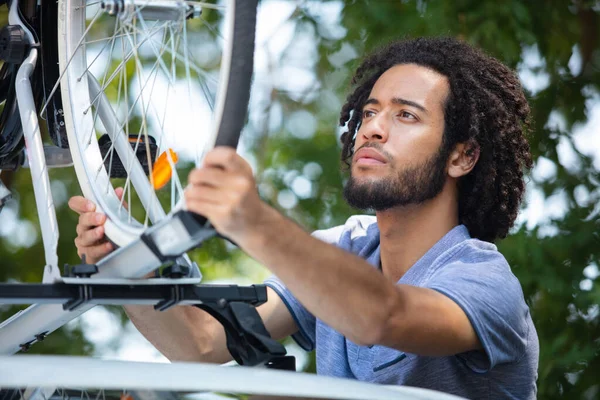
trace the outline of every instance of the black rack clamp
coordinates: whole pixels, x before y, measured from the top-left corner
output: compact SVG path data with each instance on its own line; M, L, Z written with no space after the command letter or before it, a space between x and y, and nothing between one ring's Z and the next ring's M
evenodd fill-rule
M228 350L236 362L241 365L253 366L263 364L268 368L295 370L295 357L286 355L286 348L276 340L272 339L256 309L257 305L267 302L266 287L259 285L253 285L256 295L256 300L251 302L235 301L229 301L224 298L205 300L200 304L193 304L213 316L225 329ZM159 311L164 311L176 305L185 299L184 287L180 285L171 285L169 298L162 300L153 307ZM197 294L202 290L202 284L195 287Z
M185 278L190 276L190 267L183 265L176 260L172 262L165 266L161 269L157 269L155 272L155 278L165 278L178 279ZM192 262L192 265L197 265Z
M82 254L82 263L74 265L65 264L63 273L65 277L88 278L99 271L96 264L88 264L86 261L86 255ZM63 310L68 311L72 311L84 305L93 298L92 287L86 284L80 284L78 287L78 296L75 298L63 304Z
M97 273L98 272L98 268L96 264L88 264L86 261L86 256L84 253L81 258L82 263L74 265L65 264L64 266L63 273L65 277L69 277L88 278Z
M155 305L154 304L154 309L158 311L164 311L176 305L181 302L184 298L184 288L179 285L171 285L169 289L170 289L170 298L162 300Z
M266 329L262 320L256 309L253 305L242 302L229 302L223 298L215 302L208 302L194 305L205 311L219 321L225 330L228 351L239 365L252 366L262 364L269 368L295 370L295 357L286 355L286 349L282 344L272 338Z

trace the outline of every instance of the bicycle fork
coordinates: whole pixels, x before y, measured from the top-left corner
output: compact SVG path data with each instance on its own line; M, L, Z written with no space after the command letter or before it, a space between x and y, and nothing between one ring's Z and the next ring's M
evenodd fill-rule
M40 224L45 255L45 267L43 277L43 282L52 282L60 278L57 251L59 233L56 214L54 206L40 129L30 78L37 62L38 52L33 35L21 19L18 13L18 0L12 0L12 6L9 12L9 23L22 27L31 45L28 55L20 67L17 73L15 88L17 100L25 141Z

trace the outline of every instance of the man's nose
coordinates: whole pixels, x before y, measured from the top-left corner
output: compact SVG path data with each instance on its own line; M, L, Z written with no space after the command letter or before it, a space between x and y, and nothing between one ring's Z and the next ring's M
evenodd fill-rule
M374 141L383 142L387 141L388 137L388 132L389 128L387 120L387 114L382 112L373 117L366 125L363 130L363 136L366 141Z

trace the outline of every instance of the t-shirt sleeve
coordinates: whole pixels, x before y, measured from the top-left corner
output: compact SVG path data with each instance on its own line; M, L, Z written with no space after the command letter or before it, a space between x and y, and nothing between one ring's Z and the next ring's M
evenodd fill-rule
M308 351L314 350L316 345L316 319L295 297L278 277L273 275L264 281L265 285L271 288L277 293L289 310L299 329L297 333L293 334L292 338L297 342L299 346ZM345 228L344 226L338 226L325 230L319 230L312 233L312 236L329 244L337 244L340 237Z
M274 275L265 280L264 284L274 290L284 303L290 312L299 329L292 337L304 350L309 351L314 350L316 340L315 336L316 320L314 316L304 308L304 307L278 278Z
M525 301L519 281L515 277L503 256L499 253L489 251L479 256L477 260L453 262L445 266L430 279L426 286L447 296L461 307L470 321L485 351L471 351L458 355L472 371L483 373L500 364L515 362L524 354L527 345L529 309Z

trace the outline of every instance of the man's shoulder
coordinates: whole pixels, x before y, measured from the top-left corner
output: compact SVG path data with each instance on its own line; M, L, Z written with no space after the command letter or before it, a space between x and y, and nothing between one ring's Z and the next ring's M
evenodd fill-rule
M369 235L369 227L376 223L376 217L369 215L354 215L349 217L343 225L340 225L326 229L314 231L311 235L325 242L332 244L337 244L343 235L348 235L352 240L358 237Z
M485 264L486 265L493 265L499 268L510 268L506 259L494 244L474 238L469 238L447 249L436 259L436 264L452 264L457 263L473 265Z
M473 282L485 283L491 286L505 288L502 290L521 292L521 287L507 260L494 244L473 238L470 238L448 249L436 259L430 269L427 281L450 281L457 280L464 283Z

